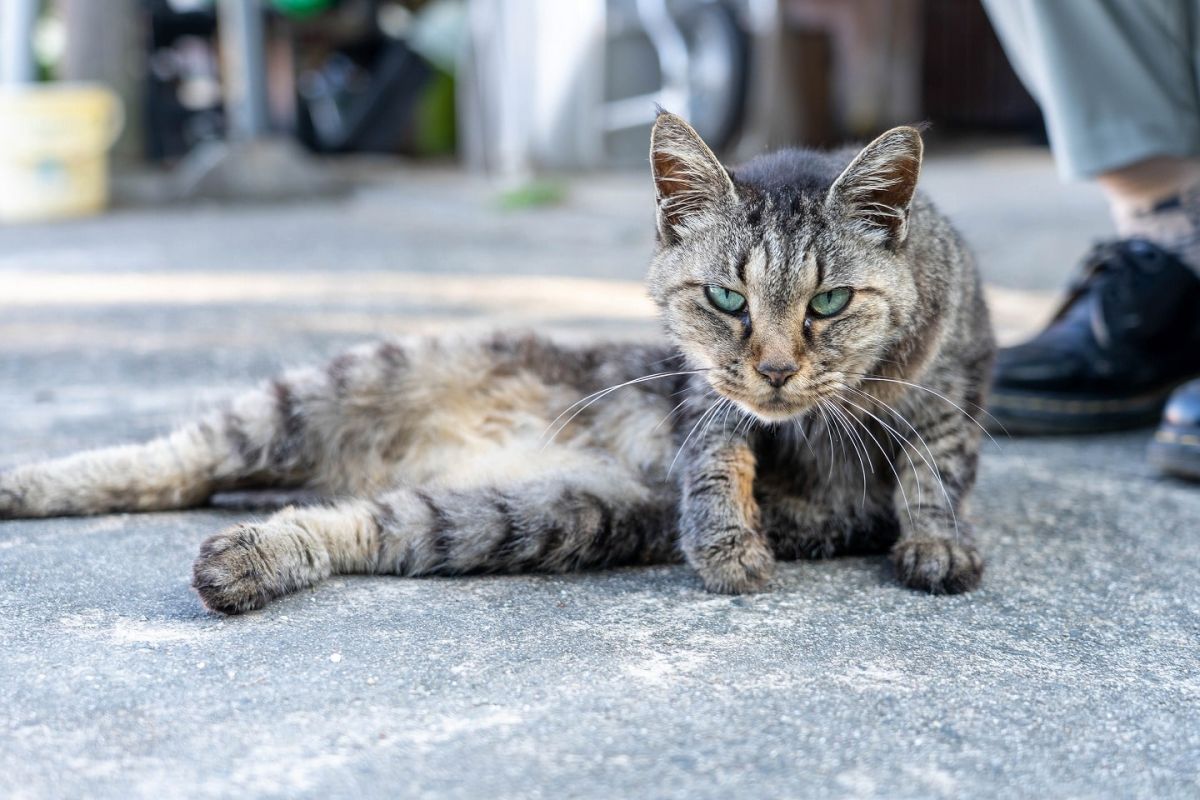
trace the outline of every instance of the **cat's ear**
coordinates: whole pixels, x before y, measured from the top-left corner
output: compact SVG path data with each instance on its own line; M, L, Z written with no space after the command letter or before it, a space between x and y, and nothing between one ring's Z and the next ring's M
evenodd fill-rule
M689 225L700 221L723 205L737 200L736 192L730 175L692 127L679 116L660 110L652 130L650 157L656 193L658 229L665 242L677 242Z
M888 246L900 245L907 236L910 211L923 157L923 144L919 131L912 127L898 127L884 133L864 148L835 181L825 203L846 218L864 235Z

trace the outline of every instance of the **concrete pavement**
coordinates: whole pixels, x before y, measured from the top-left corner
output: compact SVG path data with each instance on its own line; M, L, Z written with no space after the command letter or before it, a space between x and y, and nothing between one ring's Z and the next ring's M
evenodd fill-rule
M770 593L742 598L708 596L685 568L632 569L580 575L417 580L340 578L244 617L223 619L203 613L187 586L191 561L204 536L247 515L218 511L0 523L0 795L18 797L787 797L1194 797L1200 794L1200 572L1200 488L1157 479L1141 461L1147 433L1066 440L1003 440L986 452L973 510L990 567L980 592L932 599L897 588L877 558L783 565ZM346 201L280 206L122 211L98 220L0 231L0 466L157 433L284 365L326 357L345 345L386 332L532 326L570 335L653 336L654 322L638 287L650 241L650 189L641 175L575 181L563 207L501 213L489 188L454 173L387 172ZM1008 150L931 158L925 184L977 245L1005 337L1035 328L1074 259L1105 227L1100 199L1083 188L1059 186L1043 153Z

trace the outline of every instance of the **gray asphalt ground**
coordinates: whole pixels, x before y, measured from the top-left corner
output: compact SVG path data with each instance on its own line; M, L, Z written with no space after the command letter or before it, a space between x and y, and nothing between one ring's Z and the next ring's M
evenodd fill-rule
M973 510L990 567L981 590L967 596L931 598L899 589L876 557L783 565L769 593L741 598L708 595L686 568L631 569L580 575L444 579L348 578L336 580L239 619L206 614L187 586L191 561L203 537L248 515L216 511L0 523L0 797L689 797L1200 797L1200 488L1155 478L1142 461L1148 432L1076 439L1007 440L987 448ZM640 174L574 179L561 207L501 212L493 186L451 172L380 169L346 200L291 205L123 210L97 220L0 230L0 466L153 435L286 365L328 357L346 345L384 333L532 326L568 336L649 336L656 328L638 284L650 247L651 188ZM998 150L933 156L924 183L977 246L1005 340L1036 328L1073 263L1106 226L1102 202L1088 188L1059 186L1043 152Z

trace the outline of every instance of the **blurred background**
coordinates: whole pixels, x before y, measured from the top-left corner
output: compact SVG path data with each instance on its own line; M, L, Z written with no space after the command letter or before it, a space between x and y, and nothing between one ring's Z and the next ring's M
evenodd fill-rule
M783 145L827 146L917 119L932 121L939 135L1014 133L1034 142L1042 137L1039 112L1010 69L979 4L966 0L346 0L3 0L3 84L34 88L25 106L5 105L32 132L40 93L85 81L107 87L89 103L110 118L98 143L110 145L118 168L188 166L216 144L274 140L320 155L380 154L422 159L456 159L468 168L512 176L535 170L642 166L655 103L687 116L714 148L735 159ZM20 137L10 118L6 137Z
M1041 116L1009 66L981 6L973 0L97 0L0 0L0 412L12 421L5 461L159 432L197 408L288 363L320 359L353 342L385 334L528 326L566 335L652 336L657 324L639 283L653 243L653 202L646 155L656 104L685 115L731 164L780 145L830 146L864 140L897 123L930 121L923 186L961 227L980 255L999 333L1007 341L1037 327L1078 254L1109 226L1103 202L1090 188L1060 184L1045 147Z

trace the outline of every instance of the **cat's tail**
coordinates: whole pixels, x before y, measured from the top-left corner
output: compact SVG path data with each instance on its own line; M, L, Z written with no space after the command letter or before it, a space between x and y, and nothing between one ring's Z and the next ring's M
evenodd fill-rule
M22 466L0 473L0 519L101 514L114 512L180 509L204 504L214 491L246 485L297 485L303 481L312 455L302 441L304 431L298 420L295 380L282 379L237 398L229 407L146 443L104 448Z
M674 506L669 497L630 482L599 479L594 475L573 480L547 479L500 487L460 490L395 490L373 501L349 501L331 506L285 509L264 522L238 525L205 541L195 565L193 583L207 607L225 613L236 613L264 606L269 600L311 585L333 574L449 575L484 572L570 571L579 568L676 560Z

